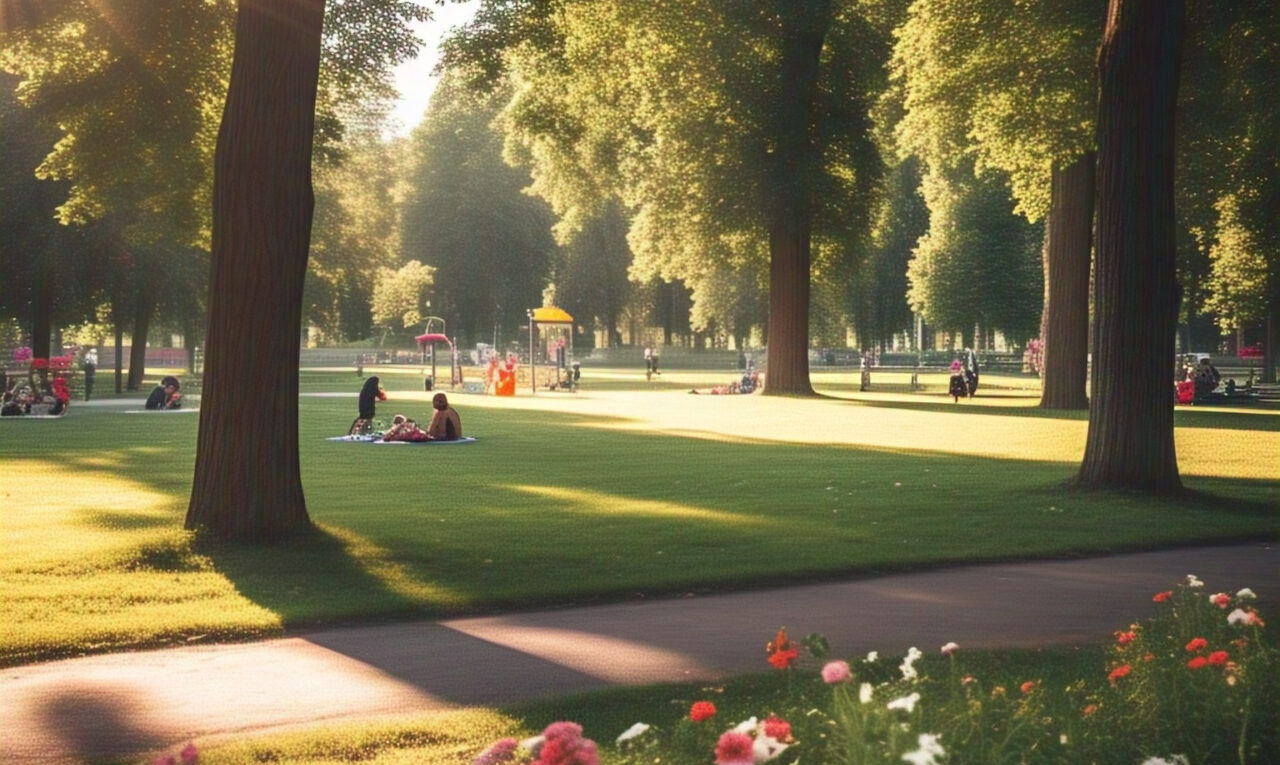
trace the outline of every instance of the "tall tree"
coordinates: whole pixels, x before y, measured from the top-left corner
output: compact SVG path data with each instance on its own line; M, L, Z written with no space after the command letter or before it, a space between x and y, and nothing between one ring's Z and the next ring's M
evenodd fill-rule
M893 69L904 90L905 112L897 130L901 148L917 154L932 168L952 165L971 157L980 175L996 169L1007 177L1019 212L1031 221L1046 221L1042 254L1044 291L1040 334L1046 343L1042 408L1084 408L1088 320L1088 289L1093 211L1093 112L1097 90L1091 72L1102 8L1091 0L1031 4L1014 0L917 0L899 31Z
M808 372L810 279L844 275L834 260L856 259L865 251L871 196L879 176L879 158L870 136L869 102L882 82L888 32L866 15L866 5L815 0L737 4L665 1L652 3L566 2L550 17L562 43L550 49L516 48L517 98L508 109L508 133L524 144L534 163L532 189L549 200L564 225L613 194L630 209L634 279L682 280L699 296L709 293L698 282L720 273L720 258L768 257L761 267L769 272L769 372L766 393L811 394Z
M465 87L466 70L446 70L432 97L423 121L410 138L411 163L403 215L401 258L414 258L436 268L433 312L445 319L448 329L466 344L490 340L495 333L512 338L526 318L527 309L539 306L556 248L550 230L554 219L545 202L522 192L529 181L528 171L504 163L502 136L491 125L510 94L502 89L480 94Z
M1173 397L1169 392L1169 361L1173 356L1179 296L1175 278L1174 163L1174 124L1183 42L1184 4L1182 0L1111 0L1098 59L1100 89L1097 128L1098 162L1098 220L1091 405L1086 449L1077 480L1082 487L1175 491L1181 488L1174 445Z
M185 525L227 537L270 538L297 532L310 526L301 483L298 454L298 375L302 298L312 214L311 157L325 0L240 0L235 29L235 51L226 105L217 143L213 203L212 267L205 374L194 480ZM249 386L263 397L257 407L243 407L240 397Z
M933 327L959 333L966 346L978 347L975 326L985 331L998 330L1017 343L1036 335L1040 312L1042 274L1036 255L1039 229L1014 214L1005 184L997 177L976 178L968 161L958 167L947 171L931 171L924 176L922 187L930 218L928 234L921 238L908 268L911 304Z

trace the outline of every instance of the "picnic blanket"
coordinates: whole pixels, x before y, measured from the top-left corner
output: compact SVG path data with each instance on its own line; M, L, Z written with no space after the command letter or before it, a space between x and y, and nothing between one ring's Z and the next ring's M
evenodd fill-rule
M325 438L329 441L357 443L370 443L390 445L404 444L409 445L434 445L438 446L471 443L477 440L473 437L464 437L453 440L400 441L383 441L379 435L346 435L343 436Z

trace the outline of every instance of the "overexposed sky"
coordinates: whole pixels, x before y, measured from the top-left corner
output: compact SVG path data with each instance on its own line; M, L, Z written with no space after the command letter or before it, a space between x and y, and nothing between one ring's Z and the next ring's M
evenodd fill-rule
M392 119L398 123L391 131L393 135L405 136L420 122L438 78L431 74L438 60L438 46L447 31L470 20L479 4L474 0L463 3L449 3L443 6L429 5L433 18L424 24L416 24L415 28L423 43L417 58L403 64L395 69L395 85L401 97L392 113ZM423 5L427 4L426 0L419 0Z

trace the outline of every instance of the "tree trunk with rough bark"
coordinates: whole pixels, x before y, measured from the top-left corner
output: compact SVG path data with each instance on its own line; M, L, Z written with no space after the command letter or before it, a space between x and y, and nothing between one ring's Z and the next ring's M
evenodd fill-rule
M226 538L273 539L311 529L301 484L298 449L298 380L303 286L314 202L311 183L311 158L324 0L240 0L236 25L236 46L229 89L216 149L214 189L212 263L205 362L196 466L186 525Z
M1174 396L1168 368L1174 355L1179 289L1175 279L1174 123L1184 25L1184 0L1111 0L1098 61L1100 89L1098 121L1098 212L1095 311L1090 415L1086 449L1076 483L1083 487L1172 492L1181 488L1175 452L1173 418Z
M782 84L775 110L774 126L776 145L772 158L770 191L773 195L768 223L770 255L770 285L765 394L813 395L808 363L810 290L811 235L813 211L812 186L814 175L820 171L815 132L819 60L832 15L831 0L799 0L788 7L781 56Z
M143 287L135 297L128 379L126 385L127 390L135 391L140 389L146 366L146 352L150 325L155 307L155 301L148 287Z
M1044 343L1042 396L1040 406L1047 409L1086 409L1088 405L1086 392L1088 341L1088 296L1094 210L1096 154L1088 152L1065 167L1055 166L1052 171L1051 190L1051 207L1045 231L1045 302L1041 336Z

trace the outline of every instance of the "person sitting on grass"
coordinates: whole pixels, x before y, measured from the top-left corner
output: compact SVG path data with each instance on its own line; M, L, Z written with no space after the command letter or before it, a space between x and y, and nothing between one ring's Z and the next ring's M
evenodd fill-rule
M160 384L155 387L149 395L145 403L145 408L149 410L164 410L177 409L181 407L180 381L175 376L167 376L162 379Z
M447 396L443 393L437 393L433 398L433 406L434 412L427 430L427 436L429 440L452 441L462 438L462 429L459 415L448 403Z

